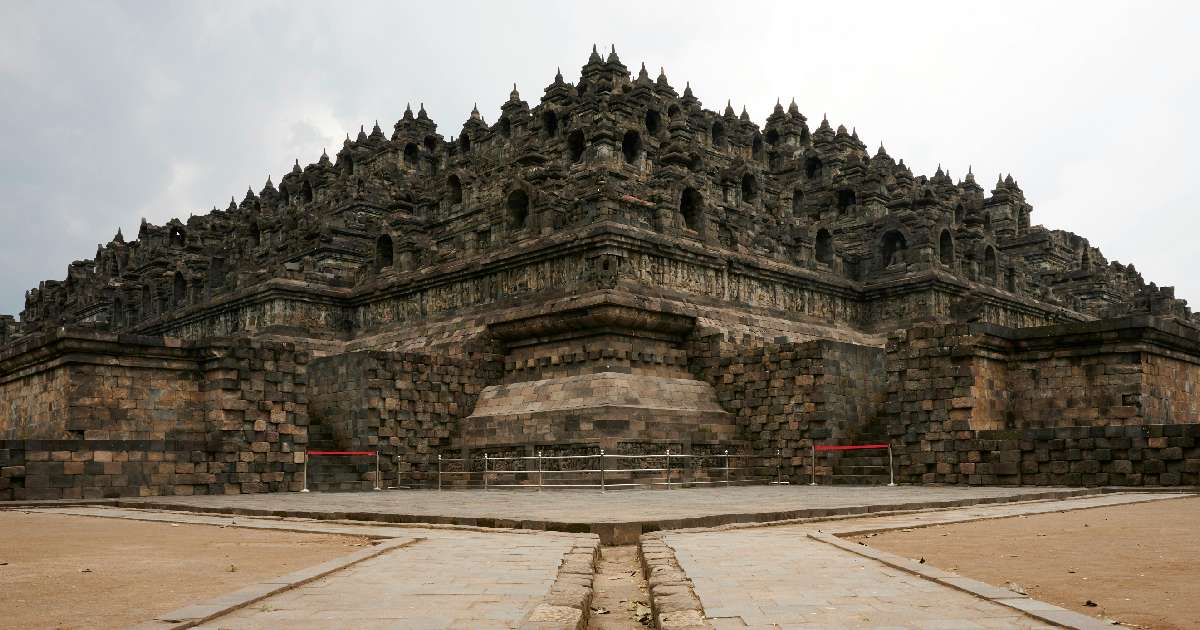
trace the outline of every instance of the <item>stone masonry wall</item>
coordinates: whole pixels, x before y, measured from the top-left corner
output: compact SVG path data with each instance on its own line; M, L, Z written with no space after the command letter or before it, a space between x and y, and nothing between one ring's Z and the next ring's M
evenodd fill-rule
M1142 365L1144 377L1141 398L1146 416L1152 418L1161 418L1163 422L1196 422L1200 420L1200 365L1166 356L1149 356L1144 358Z
M908 483L936 483L986 485L1088 486L1194 486L1200 484L1200 424L1189 424L1035 428L1019 430L952 430L929 436L919 443L899 444L897 480Z
M20 425L10 422L9 435L23 439L0 440L0 500L210 494L297 490L308 423L306 366L309 354L286 344L239 339L200 344L79 332L58 334L23 349L53 368L35 373L8 372L5 387L33 392L47 409L64 410L60 433L44 439L33 433L16 433ZM20 355L7 354L0 359L6 366L21 362ZM59 380L61 374L66 386L47 386Z
M204 362L203 405L209 441L218 445L219 450L207 464L209 475L204 477L211 493L237 494L300 489L299 471L308 439L308 385L307 366L311 358L307 350L297 349L293 343L264 342L242 339L209 347L213 356Z
M882 406L884 393L883 351L878 348L828 341L764 345L744 345L713 336L692 343L689 351L693 372L716 388L721 405L734 416L750 453L769 459L781 454L785 475L806 475L810 470L809 450L814 441L820 443L849 442L863 434L878 431L877 418Z
M423 484L430 479L430 471L436 471L438 453L455 447L459 420L471 413L481 389L499 380L502 369L500 357L476 351L463 357L450 357L439 355L371 351L350 353L317 359L312 366L314 397L312 403L315 424L335 426L336 445L340 448L380 450L382 476L386 483Z
M16 357L8 357L3 363L13 364L15 369L0 372L0 438L16 439L159 440L203 440L205 435L204 417L200 410L200 374L192 352L173 344L166 344L141 337L126 337L123 355L104 357L87 354L100 347L87 343L71 343L59 348L60 356L31 364L21 365Z
M982 484L1070 485L1168 485L1195 484L1200 470L1200 452L1194 443L1200 429L1195 388L1200 368L1177 352L1192 342L1187 336L1175 336L1176 330L1153 322L1124 322L1016 332L985 325L924 326L892 334L887 345L888 376L887 427L897 458L899 478L910 482Z
M58 438L66 436L67 409L69 398L67 392L70 385L69 369L63 367L41 371L3 382L0 387L0 436L10 438Z

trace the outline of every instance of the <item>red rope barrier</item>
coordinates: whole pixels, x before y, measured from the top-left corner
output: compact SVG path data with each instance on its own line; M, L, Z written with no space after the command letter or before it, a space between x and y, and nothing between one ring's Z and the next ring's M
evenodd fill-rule
M307 455L367 455L372 456L376 455L376 451L308 451Z
M889 444L870 444L866 445L839 446L831 445L817 445L814 447L816 451L839 451L846 450L869 449L884 449L889 448Z

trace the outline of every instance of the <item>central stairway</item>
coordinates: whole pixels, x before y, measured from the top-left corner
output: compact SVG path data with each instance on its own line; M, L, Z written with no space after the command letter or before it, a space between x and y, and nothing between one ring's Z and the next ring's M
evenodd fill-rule
M375 458L366 456L335 456L313 455L308 457L307 487L310 491L331 492L370 491L375 485L371 478L375 465ZM308 451L333 451L350 450L338 444L331 426L318 423L308 426L309 436Z

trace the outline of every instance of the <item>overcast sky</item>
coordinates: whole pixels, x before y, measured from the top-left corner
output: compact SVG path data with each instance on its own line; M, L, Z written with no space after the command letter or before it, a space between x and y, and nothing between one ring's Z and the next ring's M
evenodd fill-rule
M444 136L457 135L474 102L491 123L515 81L524 99L535 105L559 65L568 81L575 81L593 43L615 46L626 66L663 67L677 90L688 80L706 107L720 110L728 98L761 125L778 97L795 99L814 127L826 111L832 124L853 127L872 150L881 142L919 174L931 174L940 163L957 179L972 165L980 183L990 190L999 172L1012 173L1035 208L1032 221L1081 233L1113 259L1136 264L1150 282L1178 286L1178 295L1200 306L1200 191L1195 173L1200 167L1200 2L780 2L417 2L50 2L1 1L0 9L0 265L0 313L19 313L25 291L44 279L63 279L69 261L88 258L120 228L132 239L142 216L156 223L222 206L286 172L297 157L303 165L339 148L345 133L378 120L387 133L408 102L423 102Z

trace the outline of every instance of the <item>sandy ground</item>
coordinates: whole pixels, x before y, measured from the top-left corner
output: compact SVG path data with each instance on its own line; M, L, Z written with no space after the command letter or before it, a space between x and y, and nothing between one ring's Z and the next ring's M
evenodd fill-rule
M1200 520L1200 498L1187 498L1121 506L912 529L854 538L874 547L914 559L924 558L931 565L1003 587L1012 582L1024 588L1032 597L1094 616L1116 620L1129 627L1169 629L1200 628L1200 538L1196 531Z
M158 614L346 554L368 543L365 539L196 525L177 525L115 519L0 511L0 628L105 628L122 627L154 618Z

